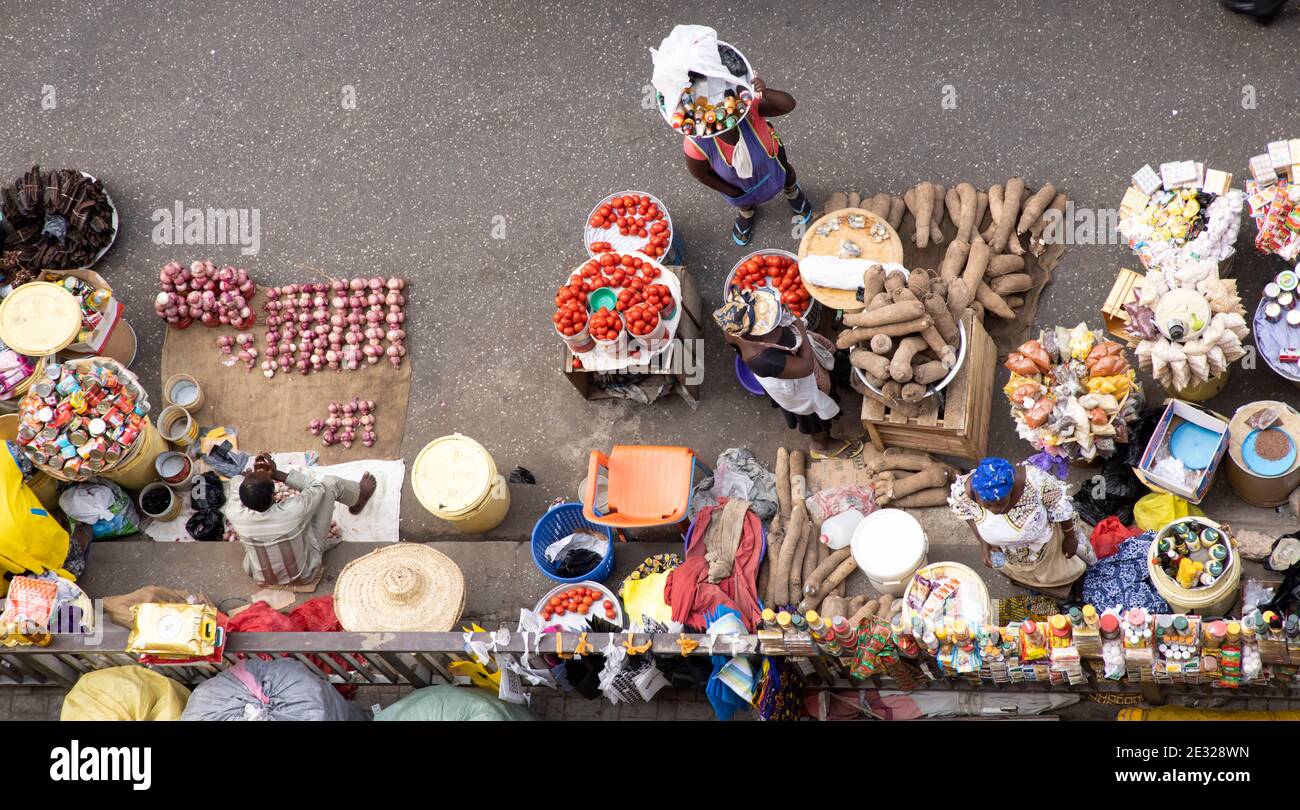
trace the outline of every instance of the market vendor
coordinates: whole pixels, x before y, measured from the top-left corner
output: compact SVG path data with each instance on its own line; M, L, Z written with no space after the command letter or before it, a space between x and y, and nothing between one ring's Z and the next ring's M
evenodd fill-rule
M79 524L70 535L62 526L59 519L43 506L29 485L32 476L37 472L16 443L5 441L6 452L0 452L0 484L3 488L4 509L0 511L0 596L7 592L8 575L37 574L52 570L59 575L74 580L84 572L92 535L91 525Z
M721 194L726 202L738 210L732 233L733 241L742 246L750 243L758 205L772 200L779 193L783 195L794 215L805 224L811 220L812 206L799 185L795 171L788 161L784 145L767 119L787 114L794 109L796 101L789 93L767 87L761 79L755 78L752 84L756 101L737 125L712 138L684 136L683 144L688 170L698 181Z
M982 548L984 565L1001 570L1012 582L1060 599L1071 599L1087 566L1077 554L1079 543L1073 505L1062 483L1050 474L1032 465L1014 464L1003 458L983 458L973 472L957 477L951 488L949 503L954 513L967 523Z
M789 427L810 437L812 458L852 458L862 452L860 441L833 438L830 433L833 421L841 412L835 398L829 370L834 366L834 349L824 338L808 331L804 321L794 317L784 308L775 292L767 287L750 290L737 290L713 316L728 343L736 350L767 394L772 405L780 409ZM814 349L814 341L820 341L820 348Z
M311 584L318 580L322 571L324 552L340 541L329 537L335 502L347 505L352 514L360 514L374 493L377 480L368 472L357 483L332 476L317 477L298 471L287 473L279 471L268 453L257 455L252 472L231 481L231 487L237 489L238 498L228 498L224 514L245 549L244 569L261 586L287 586ZM276 502L274 485L278 482L299 491L301 495Z

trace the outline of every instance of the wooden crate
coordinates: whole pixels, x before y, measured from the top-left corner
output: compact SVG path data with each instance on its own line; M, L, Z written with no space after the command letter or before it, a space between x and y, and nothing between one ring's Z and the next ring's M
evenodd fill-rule
M1144 275L1129 269L1121 269L1109 294L1101 310L1104 324L1108 332L1133 346L1135 342L1125 333L1124 328L1128 321L1128 315L1123 308L1124 304L1132 302L1136 297L1138 287L1143 283Z
M672 368L680 369L669 374L675 379L674 391L693 407L698 406L703 382L703 320L702 304L698 288L692 276L683 265L665 266L679 280L682 292L680 304L683 310L674 339L679 344L671 350L675 353ZM566 377L584 398L590 400L613 399L598 383L601 378L612 377L623 379L647 378L650 374L625 373L616 375L573 367L574 355L562 345L562 370Z
M959 373L943 391L944 401L941 405L938 396L933 396L924 401L918 414L910 417L896 411L868 394L863 398L862 421L874 447L879 451L889 447L917 449L933 453L971 459L981 458L986 454L990 410L994 391L994 374L997 358L995 345L980 323L972 318L965 321L968 337L967 356Z

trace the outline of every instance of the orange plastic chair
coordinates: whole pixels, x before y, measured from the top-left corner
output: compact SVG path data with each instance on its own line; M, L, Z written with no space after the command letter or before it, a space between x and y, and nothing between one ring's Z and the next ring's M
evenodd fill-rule
M681 447L619 445L614 447L608 456L598 451L591 451L584 505L584 517L593 523L624 529L631 529L677 523L685 518L688 509L695 464L695 455L692 449ZM608 499L608 511L602 514L595 512L597 478L602 467L606 470Z

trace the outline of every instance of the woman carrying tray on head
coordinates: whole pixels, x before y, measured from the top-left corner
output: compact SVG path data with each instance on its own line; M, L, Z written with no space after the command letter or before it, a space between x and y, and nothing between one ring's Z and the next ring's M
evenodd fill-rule
M756 103L751 105L737 125L712 138L685 136L683 142L688 170L695 179L721 194L727 203L738 209L731 236L737 245L748 245L752 238L756 206L774 199L779 192L784 196L794 214L805 224L811 220L812 207L798 183L795 171L788 161L784 146L766 118L784 115L794 110L796 101L789 93L768 88L761 79L755 78L753 84Z
M1037 467L1025 464L1015 465L1003 458L983 458L973 472L958 477L952 486L949 501L952 511L969 526L981 546L985 566L998 569L1014 582L1059 599L1072 598L1087 565L1078 554L1080 545L1073 505L1062 482Z
M862 442L830 437L831 423L842 411L831 395L830 371L835 365L834 347L821 336L809 332L802 320L795 318L782 306L776 293L768 287L749 290L736 290L714 316L728 343L733 346L766 392L773 406L780 408L789 427L810 437L812 458L853 458L862 452Z

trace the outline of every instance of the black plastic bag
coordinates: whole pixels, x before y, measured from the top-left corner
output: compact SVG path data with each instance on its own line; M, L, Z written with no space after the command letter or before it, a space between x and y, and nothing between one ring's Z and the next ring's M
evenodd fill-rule
M1085 478L1073 499L1076 511L1080 519L1094 527L1106 517L1114 516L1127 526L1133 525L1133 506L1146 490L1133 473L1127 459L1117 453L1107 460L1101 472L1101 481L1096 481L1094 476Z
M555 562L554 571L556 575L565 578L583 577L591 573L603 560L602 556L589 549L577 549L563 552Z
M215 472L209 471L201 476L199 481L195 482L191 490L191 507L198 511L209 510L220 510L225 503L226 497L224 485L219 476Z
M187 532L197 541L218 541L223 539L225 532L225 519L223 513L218 509L205 509L196 512L187 520L186 527Z

